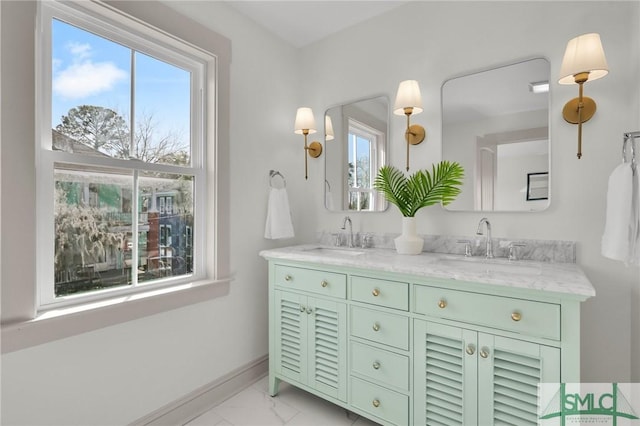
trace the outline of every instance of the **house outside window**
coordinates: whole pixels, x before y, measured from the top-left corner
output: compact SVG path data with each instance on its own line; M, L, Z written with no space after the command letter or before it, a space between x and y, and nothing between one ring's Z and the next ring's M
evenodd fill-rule
M202 53L159 34L142 36L133 29L56 2L42 2L42 37L39 48L43 86L39 94L42 109L38 159L38 278L41 307L78 303L78 298L89 300L120 292L136 291L150 285L159 287L205 277L203 241L193 240L194 230L204 234L204 202L196 202L206 191L204 115L203 102L207 69ZM172 237L188 230L189 240Z

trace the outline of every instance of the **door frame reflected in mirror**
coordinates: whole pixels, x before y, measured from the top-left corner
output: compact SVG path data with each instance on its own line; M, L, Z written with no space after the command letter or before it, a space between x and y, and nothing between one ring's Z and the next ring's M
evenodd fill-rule
M550 93L534 93L530 84L550 80L550 63L546 58L536 57L457 76L447 80L442 85L442 160L458 161L467 171L461 196L444 208L455 211L487 211L532 212L546 210L551 200L527 200L527 173L550 173Z

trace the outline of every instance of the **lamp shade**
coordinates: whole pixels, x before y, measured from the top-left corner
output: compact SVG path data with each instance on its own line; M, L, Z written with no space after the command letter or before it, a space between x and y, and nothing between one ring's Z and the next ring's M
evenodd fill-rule
M334 131L333 129L331 117L327 115L325 115L325 140L329 141L334 139Z
M608 73L608 68L599 33L584 34L572 39L568 42L561 67L559 84L575 84L574 75L581 73L589 72L588 80L594 80L603 77Z
M301 107L297 109L295 122L294 127L294 132L297 134L303 134L304 130L308 130L308 134L316 133L316 126L314 117L312 109L307 107Z
M399 115L405 115L404 108L413 107L413 115L423 111L422 100L419 85L416 80L405 80L400 83L398 89L394 107L394 114Z

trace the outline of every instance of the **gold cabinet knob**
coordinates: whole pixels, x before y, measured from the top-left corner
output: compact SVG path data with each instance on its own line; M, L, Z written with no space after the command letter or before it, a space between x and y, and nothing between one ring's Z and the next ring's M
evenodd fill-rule
M373 296L376 297L380 295L380 290L378 288L374 288L374 290L372 292Z
M288 275L285 275L284 279L286 280L284 281L290 281L292 280L292 276Z
M488 357L490 352L488 348L484 347L479 351L479 353L482 358L486 358Z
M327 287L329 283L325 280L322 280L324 281L321 281L321 285L323 288Z
M378 399L374 399L372 402L372 405L377 408L378 407L380 406L380 401Z
M475 346L473 344L469 344L468 346L467 344L466 350L465 350L468 355L473 355L475 352Z
M380 326L377 322L375 323L374 323L373 327L372 327L374 331L378 332L380 330Z
M521 320L522 319L522 315L520 312L514 311L513 313L512 311L511 318L512 320L517 322Z
M375 370L378 370L380 367L381 366L379 362L375 361L372 366Z
M442 309L444 309L447 305L447 304L446 300L442 299L441 298L438 302L438 307Z

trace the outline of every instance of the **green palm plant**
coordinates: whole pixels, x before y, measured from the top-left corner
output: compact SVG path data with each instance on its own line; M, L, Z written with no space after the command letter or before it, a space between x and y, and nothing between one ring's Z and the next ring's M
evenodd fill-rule
M457 197L461 191L460 187L464 176L464 169L458 162L441 161L437 165L433 164L431 173L428 169L418 171L408 177L400 170L392 166L383 166L379 171L374 182L374 188L383 194L388 201L397 206L404 217L414 217L417 211L421 208L439 203L446 206Z

